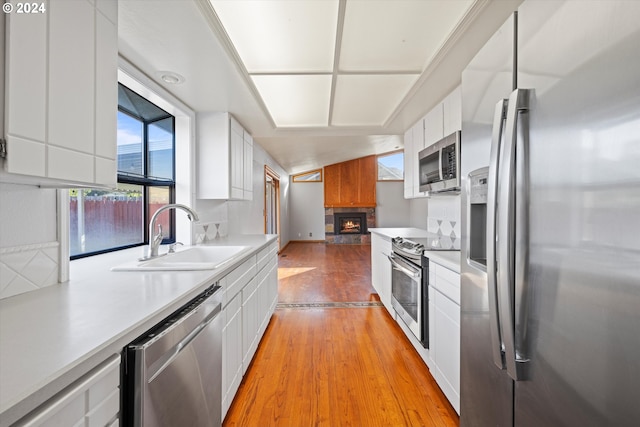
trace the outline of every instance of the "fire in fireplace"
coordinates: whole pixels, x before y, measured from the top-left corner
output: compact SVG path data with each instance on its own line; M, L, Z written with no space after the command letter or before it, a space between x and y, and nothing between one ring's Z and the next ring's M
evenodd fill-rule
M366 213L353 212L349 213L334 213L334 225L336 234L366 234L367 230L366 221Z

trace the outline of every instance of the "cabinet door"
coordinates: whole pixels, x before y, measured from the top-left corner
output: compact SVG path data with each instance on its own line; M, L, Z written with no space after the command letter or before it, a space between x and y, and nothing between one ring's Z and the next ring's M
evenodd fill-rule
M411 128L405 132L404 137L404 199L410 199L414 197L413 187L414 177L413 175L418 173L417 170L417 156L413 149L413 130Z
M222 394L223 398L222 407L222 417L224 418L241 382L242 376L242 363L243 359L242 348L242 299L241 294L237 294L227 305L224 310L226 323L223 332L223 356L222 363L223 367L222 378Z
M243 200L253 200L253 138L245 130L244 134L243 165Z
M50 1L48 12L50 16L49 31L49 118L48 127L50 144L77 152L93 153L94 139L94 91L95 83L94 42L95 20L94 8L86 1ZM68 128L73 124L73 132ZM65 169L74 165L66 165Z
M243 165L244 159L244 142L242 130L239 131L234 127L232 122L230 139L231 149L231 157L230 161L231 167L231 199L242 199L244 196L244 185L243 181L244 177Z
M358 194L357 203L361 206L376 206L376 188L377 178L376 174L377 170L377 160L376 156L369 156L358 159Z
M342 163L341 162L340 189L340 200L342 205L356 205L360 197L359 193L360 171L360 164L358 160L354 160Z
M439 292L435 290L435 300L436 347L437 349L435 359L437 370L436 380L449 400L459 414L460 367L460 307L448 298Z
M436 362L435 362L437 351L437 342L436 319L435 296L436 291L433 286L429 286L428 291L428 299L429 313L428 317L429 323L429 348L428 355L426 360L430 370L434 372Z
M246 372L257 347L257 338L259 326L259 314L257 284L255 276L250 283L242 289L242 327L243 331L242 335L243 367L243 374Z
M36 183L66 186L73 184L115 186L116 177L117 47L117 2L100 2L100 9L92 1L45 1L46 14L7 14L7 50L5 55L7 70L5 106L7 110L6 127L8 150L6 169L12 176L2 177L5 181L25 182L19 175L41 178ZM101 12L102 7L107 5L108 17Z
M324 166L324 188L325 206L330 207L340 205L340 197L341 193L340 189L341 177L341 164L336 164L332 165Z
M416 153L423 149L425 146L425 119L423 118L413 125L412 130L413 148Z
M100 10L106 9L107 15L96 13L96 92L95 121L95 153L96 157L95 172L96 182L103 183L115 187L117 182L117 115L118 95L117 76L118 61L117 34L117 1L100 1L96 3Z
M424 147L428 147L443 138L444 134L443 127L443 108L442 104L438 104L424 117Z
M443 101L444 127L443 135L446 136L461 129L462 121L462 110L461 87L459 86L451 92Z
M388 311L392 314L391 297L391 265L387 255L391 253L391 242L376 234L372 233L371 242L372 266L372 283L379 296L381 301Z
M5 129L8 147L6 169L11 173L42 177L46 176L46 133L47 99L47 14L21 14L13 13L3 16L6 21L6 65Z
M278 268L277 251L274 256L272 264L270 268L269 277L269 292L271 304L269 310L269 318L273 313L277 305L278 301Z

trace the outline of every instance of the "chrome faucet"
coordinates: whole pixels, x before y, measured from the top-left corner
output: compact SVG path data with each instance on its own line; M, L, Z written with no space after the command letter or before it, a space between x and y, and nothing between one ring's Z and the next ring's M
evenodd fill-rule
M164 211L170 209L180 209L184 210L191 221L199 221L198 215L194 210L183 204L167 204L156 211L151 218L149 225L149 251L147 257L144 259L149 259L158 257L158 249L163 239L162 228L161 224L158 224L158 234L154 234L156 220L159 214Z

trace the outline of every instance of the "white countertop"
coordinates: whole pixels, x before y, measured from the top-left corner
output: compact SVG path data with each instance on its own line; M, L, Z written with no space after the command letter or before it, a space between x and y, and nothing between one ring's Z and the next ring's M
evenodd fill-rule
M388 240L395 237L412 238L420 238L435 237L435 234L419 228L408 227L406 228L369 228L368 230L383 237ZM425 256L431 260L445 267L458 273L460 273L460 251L439 251L429 250L425 252Z
M424 254L429 260L441 265L459 274L461 269L460 267L461 259L461 255L460 251L425 251Z
M73 261L70 267L70 282L0 300L0 426L9 425L48 399L112 354L119 353L124 346L226 274L247 258L276 239L277 235L245 235L219 239L207 245L250 246L248 250L235 255L221 267L211 270L194 271L112 272L110 268L141 256L140 247Z
M413 238L422 238L431 237L435 234L422 229L411 227L406 227L404 228L398 227L396 228L369 228L368 231L375 233L389 239L394 237Z

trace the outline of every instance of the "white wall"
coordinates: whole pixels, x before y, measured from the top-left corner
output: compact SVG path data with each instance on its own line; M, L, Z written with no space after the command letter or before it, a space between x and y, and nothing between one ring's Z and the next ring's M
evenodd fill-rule
M407 227L410 223L410 201L404 198L403 194L404 190L404 183L401 181L393 181L389 182L379 181L376 186L376 199L377 201L376 214L377 227Z
M325 240L324 199L324 182L298 182L296 183L291 183L291 212L290 235L292 240Z

